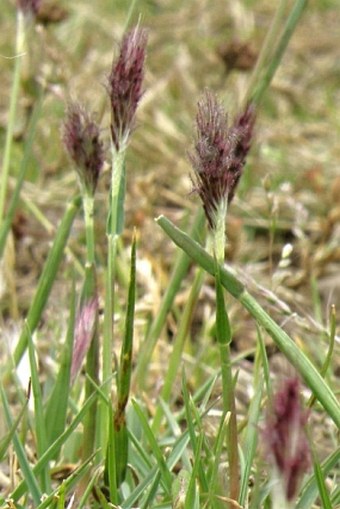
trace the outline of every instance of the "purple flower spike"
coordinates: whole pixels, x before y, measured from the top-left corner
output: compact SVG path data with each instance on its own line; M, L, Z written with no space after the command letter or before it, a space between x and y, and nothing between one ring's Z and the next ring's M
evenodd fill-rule
M254 127L256 117L255 113L255 109L252 104L248 104L245 110L235 118L232 129L237 140L235 145L234 154L234 163L229 170L234 174L233 186L228 196L228 203L232 200L246 161L246 157L251 147Z
M97 185L101 169L104 163L104 150L102 141L100 139L100 131L98 125L93 121L84 108L77 103L70 103L67 112L63 128L63 141L69 153L75 164L78 175L87 192L93 195Z
M308 416L308 413L302 410L300 400L300 386L298 378L291 378L286 380L283 387L275 396L271 413L267 418L266 426L264 431L268 452L269 458L276 468L281 480L285 496L287 501L291 501L295 499L302 477L308 468L310 463L310 457L307 439L304 429Z
M72 385L79 371L90 346L95 331L98 307L98 298L92 298L83 306L78 314L76 321L74 337L74 343L72 360L71 371L71 383Z
M198 112L196 118L196 140L193 152L189 155L194 171L193 181L195 190L200 196L210 228L215 230L218 209L223 201L229 203L232 199L243 169L246 157L250 147L255 119L255 109L249 105L244 112L236 118L232 125L228 126L228 117L223 107L218 101L215 95L207 89L198 104Z
M144 65L146 53L147 35L146 30L136 27L125 35L123 39L118 59L113 64L111 72L108 79L108 92L111 104L111 131L112 141L117 151L122 147L126 145L131 131L134 127L136 110L139 102L142 96L142 84L144 76Z
M17 0L17 5L20 10L26 15L37 15L38 12L41 4L41 0Z

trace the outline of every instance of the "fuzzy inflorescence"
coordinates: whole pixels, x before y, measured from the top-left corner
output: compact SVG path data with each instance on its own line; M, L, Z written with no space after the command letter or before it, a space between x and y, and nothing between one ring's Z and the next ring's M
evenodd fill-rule
M73 102L68 105L66 116L63 128L63 141L74 163L81 182L84 186L87 192L94 194L98 181L101 170L103 166L105 157L103 144L100 138L100 130L97 124L82 106L77 103Z
M303 475L309 467L310 461L309 449L304 427L307 421L308 413L302 409L300 399L300 384L298 378L289 378L285 382L281 390L275 395L272 408L267 417L264 433L269 459L274 465L283 485L285 497L288 501L292 501L296 497L299 484Z
M251 144L255 119L255 109L249 104L244 111L234 119L232 125L228 125L228 116L223 107L218 101L215 95L207 89L198 104L198 110L196 118L196 139L194 149L189 155L194 171L193 177L194 189L200 196L210 228L214 229L216 225L216 214L223 201L229 204L233 197L243 169Z
M146 55L147 33L145 29L136 27L126 34L123 39L119 55L117 60L113 62L112 68L108 80L108 90L111 106L111 133L113 145L117 151L126 144L131 131L134 127L136 110L142 95L142 86L144 75L144 64Z

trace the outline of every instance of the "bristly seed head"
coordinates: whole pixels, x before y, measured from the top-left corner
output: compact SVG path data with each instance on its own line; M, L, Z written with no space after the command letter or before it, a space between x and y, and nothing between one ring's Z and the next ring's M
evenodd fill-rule
M93 195L96 189L100 173L104 163L104 159L105 155L102 141L100 139L100 130L97 124L80 104L73 102L68 105L66 117L63 127L63 141L69 153L75 164L81 183L89 194Z
M310 457L307 439L304 428L309 414L302 409L300 399L300 385L299 380L295 377L286 380L281 390L275 395L272 408L267 418L264 433L268 455L270 460L274 465L283 487L283 491L287 501L293 501L296 497L300 482L310 463Z
M123 146L127 144L128 139L131 132L134 127L136 110L139 102L142 96L142 84L144 76L144 64L146 55L147 33L145 29L142 29L137 26L123 37L119 56L117 60L113 62L112 68L108 80L108 90L111 106L111 131L112 141L117 151Z
M233 160L233 164L231 165L230 172L234 174L233 186L228 195L228 203L232 200L244 167L246 162L246 158L251 147L255 122L256 118L254 105L249 103L243 111L235 117L232 127L233 133L236 139L236 143L234 149Z
M20 10L26 15L31 15L35 16L38 12L41 4L41 0L17 0L17 5Z
M198 103L198 110L196 118L196 140L194 149L189 155L194 171L193 179L194 189L200 196L210 228L214 229L216 225L216 214L223 201L229 204L234 195L236 187L239 181L251 143L255 118L255 110L251 105L247 106L246 110L236 117L232 125L228 126L228 117L223 107L218 101L215 95L206 89L202 98Z

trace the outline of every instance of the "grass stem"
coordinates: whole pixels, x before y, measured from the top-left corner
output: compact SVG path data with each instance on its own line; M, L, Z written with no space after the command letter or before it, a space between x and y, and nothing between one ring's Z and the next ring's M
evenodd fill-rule
M9 115L7 123L6 137L3 157L1 177L0 200L0 225L3 220L7 190L10 165L12 144L18 98L20 85L20 79L23 54L25 46L25 21L23 13L20 9L17 9L16 45L15 50L16 54L14 72L13 82L11 91L9 111Z
M230 498L237 501L239 494L239 471L238 448L238 441L237 422L235 398L234 383L231 366L231 360L230 345L232 337L228 314L227 314L220 277L220 265L216 260L215 286L216 290L216 333L220 351L222 383L222 390L223 412L222 420L224 421L229 412L230 416L227 426L227 448L229 463L229 482Z
M295 30L305 8L308 0L296 0L294 5L289 15L282 31L282 33L274 49L271 53L270 61L264 65L264 69L258 71L258 76L256 76L256 83L252 84L252 88L247 95L249 99L257 104L262 100L264 93L267 89L284 55L291 37Z
M90 301L97 298L97 288L95 258L94 215L94 195L84 190L83 195L83 204L86 239L86 254L85 277L81 299L80 308L88 305ZM88 400L96 391L92 382L99 383L99 348L98 325L98 313L96 306L96 311L90 346L86 358L86 371L87 377L85 383L85 399ZM96 434L97 408L97 401L95 398L92 408L85 418L84 423L84 427L82 449L82 459L84 463L91 457L95 450ZM90 478L90 472L87 472L81 480L79 494L84 491Z
M125 324L125 332L122 345L120 358L117 387L117 404L114 416L113 427L114 425L114 438L116 443L114 449L116 456L116 480L118 487L125 479L128 461L128 433L126 421L126 407L129 399L132 369L132 354L133 346L134 318L136 295L136 235L134 234L131 251L130 281L127 306Z
M114 304L115 286L116 266L117 246L118 236L123 223L124 209L125 177L124 173L125 169L125 162L126 146L117 152L112 142L111 148L112 158L111 184L110 197L110 205L107 220L107 256L106 277L105 296L102 362L103 392L109 400L111 396L111 384L107 382L112 379L112 370L114 327ZM100 443L103 454L110 454L110 450L113 444L110 445L110 441L114 440L111 433L113 424L108 407L101 402L100 405ZM116 482L116 475L114 475L114 480L110 482Z

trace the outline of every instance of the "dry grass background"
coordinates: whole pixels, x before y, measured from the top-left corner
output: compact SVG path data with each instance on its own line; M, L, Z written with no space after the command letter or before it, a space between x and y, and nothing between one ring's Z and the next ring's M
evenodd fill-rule
M331 304L337 305L339 315L340 289L340 148L339 142L340 78L339 36L340 10L336 1L311 1L291 42L278 73L260 108L254 145L243 180L229 213L227 259L280 324L286 323L287 330L304 350L321 363L327 349L325 334ZM127 159L128 185L125 243L128 247L133 225L138 227L140 238L138 258L139 296L137 311L137 350L148 320L155 313L168 280L175 250L154 223L154 217L164 213L179 224L187 217L188 223L200 204L191 192L190 169L187 152L192 140L196 103L204 87L210 87L222 97L233 116L246 93L253 60L260 48L273 16L275 1L190 0L146 1L136 2L133 20L141 13L142 22L149 30L149 39L145 94L138 115L138 124ZM30 170L30 181L23 186L22 203L14 224L14 250L8 252L6 271L7 289L2 296L3 334L16 329L29 304L55 228L62 214L66 200L77 190L76 178L60 142L60 127L67 97L78 98L96 113L108 143L108 103L105 91L105 78L124 29L127 11L126 2L59 2L65 10L64 20L47 27L39 26L32 40L33 57L27 74L44 84L46 93ZM193 377L200 379L209 371L211 335L214 315L214 299L207 279L194 321L185 359ZM68 255L50 301L40 333L42 348L48 351L54 348L66 321L69 280L74 264ZM234 351L243 357L244 372L240 378L240 404L252 390L248 383L256 331L254 324L238 304L229 302L234 332ZM12 186L16 174L32 93L27 87L21 95L16 131L15 156L12 166ZM101 181L98 194L97 215L102 224L98 229L98 257L105 260L105 205L108 198L109 172L107 168ZM0 135L3 142L7 116L13 61L0 57L2 64L2 93L0 99ZM14 9L5 1L0 40L0 55L12 56L14 40ZM160 341L152 368L152 395L159 386L169 345L168 341ZM178 312L186 298L191 281L188 276L162 338L168 340L176 333ZM84 251L83 227L80 218L75 226L70 248L79 259ZM286 370L274 347L271 352L272 370ZM122 247L121 285L124 289L127 255ZM340 360L338 340L333 373L340 380ZM327 453L324 437L329 425L326 421L320 428L322 448ZM235 69L225 64L220 52L234 60Z

